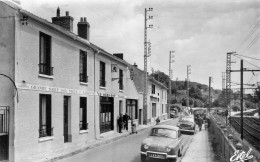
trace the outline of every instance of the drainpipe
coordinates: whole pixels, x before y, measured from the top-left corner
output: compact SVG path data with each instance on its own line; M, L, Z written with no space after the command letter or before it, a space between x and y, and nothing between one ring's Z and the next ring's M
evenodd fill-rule
M99 51L94 51L94 135L96 140L97 140L96 125L96 77L95 79L96 75L95 76L96 73L96 69L95 65L96 59L96 54L99 54Z

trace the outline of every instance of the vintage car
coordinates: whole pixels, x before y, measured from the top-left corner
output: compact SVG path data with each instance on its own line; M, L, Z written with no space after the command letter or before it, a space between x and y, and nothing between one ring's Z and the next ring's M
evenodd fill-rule
M167 125L157 125L150 129L151 130L147 138L143 140L142 144L141 145L141 161L143 162L147 159L151 158L156 159L166 159L170 162L177 161L178 157L182 156L183 144L183 139L180 132L179 128L175 126Z
M177 124L177 125L179 128L181 132L192 132L194 135L196 132L196 124L194 120L194 116L192 115L188 116L184 116L180 118Z

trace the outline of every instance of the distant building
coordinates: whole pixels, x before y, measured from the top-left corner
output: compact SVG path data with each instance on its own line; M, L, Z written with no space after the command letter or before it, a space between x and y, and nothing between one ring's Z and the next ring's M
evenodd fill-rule
M145 124L149 123L154 124L156 123L157 116L158 117L162 120L166 120L168 115L167 108L167 92L168 88L163 84L152 77L152 76L148 75L148 84L147 105L147 110L146 112L143 108L143 103L144 83L144 75L145 75L144 71L139 69L136 64L132 65L129 65L129 68L132 74L132 77L137 90L139 94L139 99L140 103L139 110L139 124Z
M10 3L1 1L0 4L0 53L1 57L0 62L0 87L1 91L0 98L0 160L5 160L21 162L53 158L84 147L91 141L99 138L109 132L117 132L117 118L120 113L128 112L133 118L135 123L138 124L138 110L139 100L138 93L133 82L130 78L130 73L127 62L120 58L111 54L91 43L89 38L90 26L85 17L81 18L78 24L78 35L72 33L73 22L74 20L67 11L65 16L60 16L60 9L57 9L57 16L52 18L53 23L51 23L20 8Z

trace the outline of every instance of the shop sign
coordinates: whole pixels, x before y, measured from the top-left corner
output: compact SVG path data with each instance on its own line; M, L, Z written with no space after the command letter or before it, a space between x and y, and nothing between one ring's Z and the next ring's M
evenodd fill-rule
M90 91L78 90L65 88L53 87L38 85L27 84L23 84L17 83L19 84L16 84L19 90L20 89L26 90L43 91L47 92L64 93L75 94L84 95L88 94L91 95L95 95L95 93Z

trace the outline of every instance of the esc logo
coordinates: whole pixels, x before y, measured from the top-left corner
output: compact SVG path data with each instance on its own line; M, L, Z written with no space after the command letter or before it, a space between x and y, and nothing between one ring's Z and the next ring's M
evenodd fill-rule
M251 148L250 148L247 153L243 151L239 152L241 151L237 150L235 151L233 156L230 158L230 162L244 162L246 160L252 159L253 157L253 155L250 155L250 154L252 150Z

